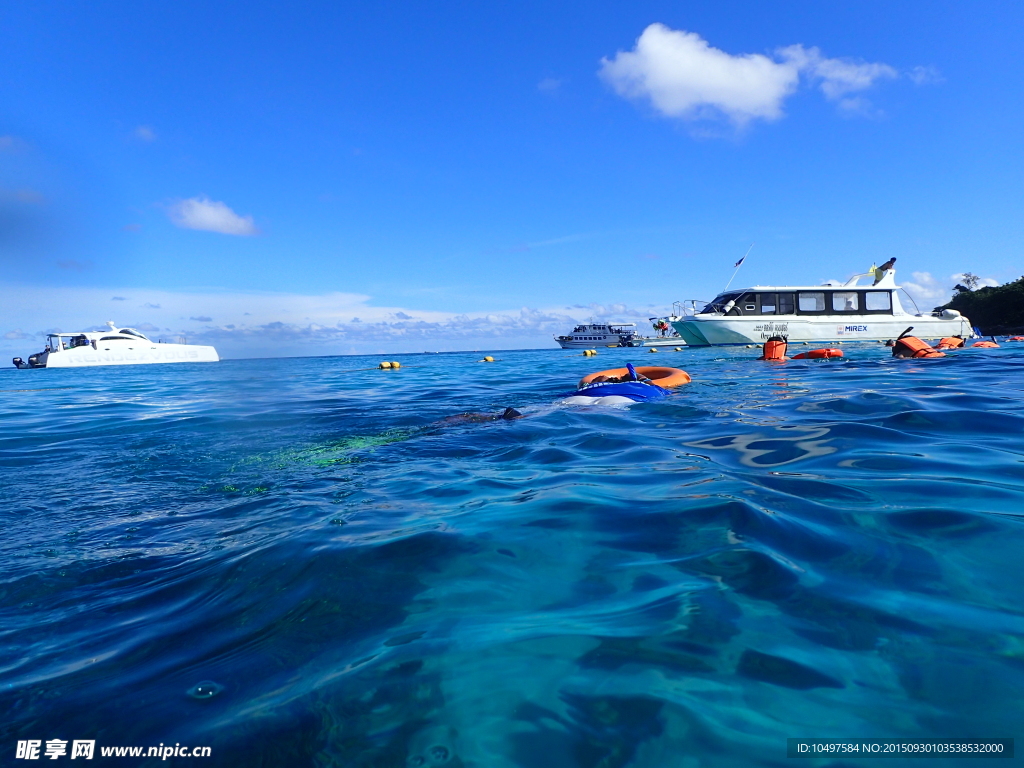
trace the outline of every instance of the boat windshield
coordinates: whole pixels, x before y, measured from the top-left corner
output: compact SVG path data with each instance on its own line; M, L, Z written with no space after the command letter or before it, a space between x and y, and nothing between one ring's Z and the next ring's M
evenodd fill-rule
M701 310L699 314L706 314L719 313L724 311L724 306L731 301L738 300L743 292L732 292L728 293L723 293L710 302Z
M141 339L148 340L142 333L134 329L128 328L119 329L119 333L128 335L136 337Z

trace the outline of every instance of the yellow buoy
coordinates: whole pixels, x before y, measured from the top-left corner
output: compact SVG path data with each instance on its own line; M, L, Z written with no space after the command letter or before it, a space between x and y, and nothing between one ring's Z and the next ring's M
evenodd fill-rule
M681 347L678 347L674 348L674 351L683 351L683 348Z
M395 369L401 368L401 363L398 361L393 361L391 362L391 366L394 370Z
M379 364L379 368L382 369L389 369L392 367L392 363L388 361L384 361Z
M652 347L649 349L649 353L656 353L657 351L657 349L653 347Z
M485 356L482 361L485 362L494 362L494 358L491 356Z

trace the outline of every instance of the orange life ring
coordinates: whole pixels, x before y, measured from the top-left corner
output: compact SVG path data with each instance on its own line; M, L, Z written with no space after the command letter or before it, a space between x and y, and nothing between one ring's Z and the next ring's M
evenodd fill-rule
M825 348L812 350L795 355L792 359L819 359L840 358L844 356L843 350L836 348Z
M652 383L664 388L672 388L691 382L691 377L686 372L676 368L648 366L635 366L637 373L650 379ZM596 378L600 376L620 378L629 374L627 367L596 372L583 377L578 384L579 389L590 383Z
M917 337L909 336L903 336L896 341L893 347L893 356L909 357L914 358L926 358L945 357L944 353L933 348ZM911 353L906 355L904 351Z
M990 341L979 341L972 344L972 347L983 348L999 348L999 345L997 343Z
M939 340L935 348L939 350L959 348L964 346L964 339L957 337L946 337Z

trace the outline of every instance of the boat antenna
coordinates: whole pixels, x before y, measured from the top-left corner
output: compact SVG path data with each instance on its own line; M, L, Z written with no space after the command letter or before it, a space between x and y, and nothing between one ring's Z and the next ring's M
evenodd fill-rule
M723 292L728 289L746 258L754 246L755 243L751 243L751 244L747 251L741 259L734 265L735 269L732 276L723 290Z

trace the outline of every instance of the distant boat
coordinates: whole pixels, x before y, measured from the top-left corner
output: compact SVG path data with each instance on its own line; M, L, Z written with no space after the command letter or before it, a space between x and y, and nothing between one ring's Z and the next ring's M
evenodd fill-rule
M931 313L910 312L902 307L895 279L895 269L880 269L855 275L845 282L831 281L823 285L791 285L757 286L724 292L710 302L691 300L682 304L672 325L690 346L704 346L762 344L772 336L784 336L791 342L881 341L895 339L910 326L916 337L930 339L955 336L971 338L974 334L969 320L957 311L949 309Z
M597 347L680 346L686 344L674 331L670 331L670 335L650 337L641 336L637 332L635 323L591 323L576 326L570 334L553 336L563 349L587 349ZM659 320L666 321L672 318L651 318L652 321Z
M130 328L117 329L113 322L108 322L109 330L100 332L60 333L48 333L46 349L31 356L25 362L19 356L13 359L14 365L20 369L41 368L73 368L115 365L125 365L200 362L216 362L220 359L214 347L210 346L153 342L140 331Z

